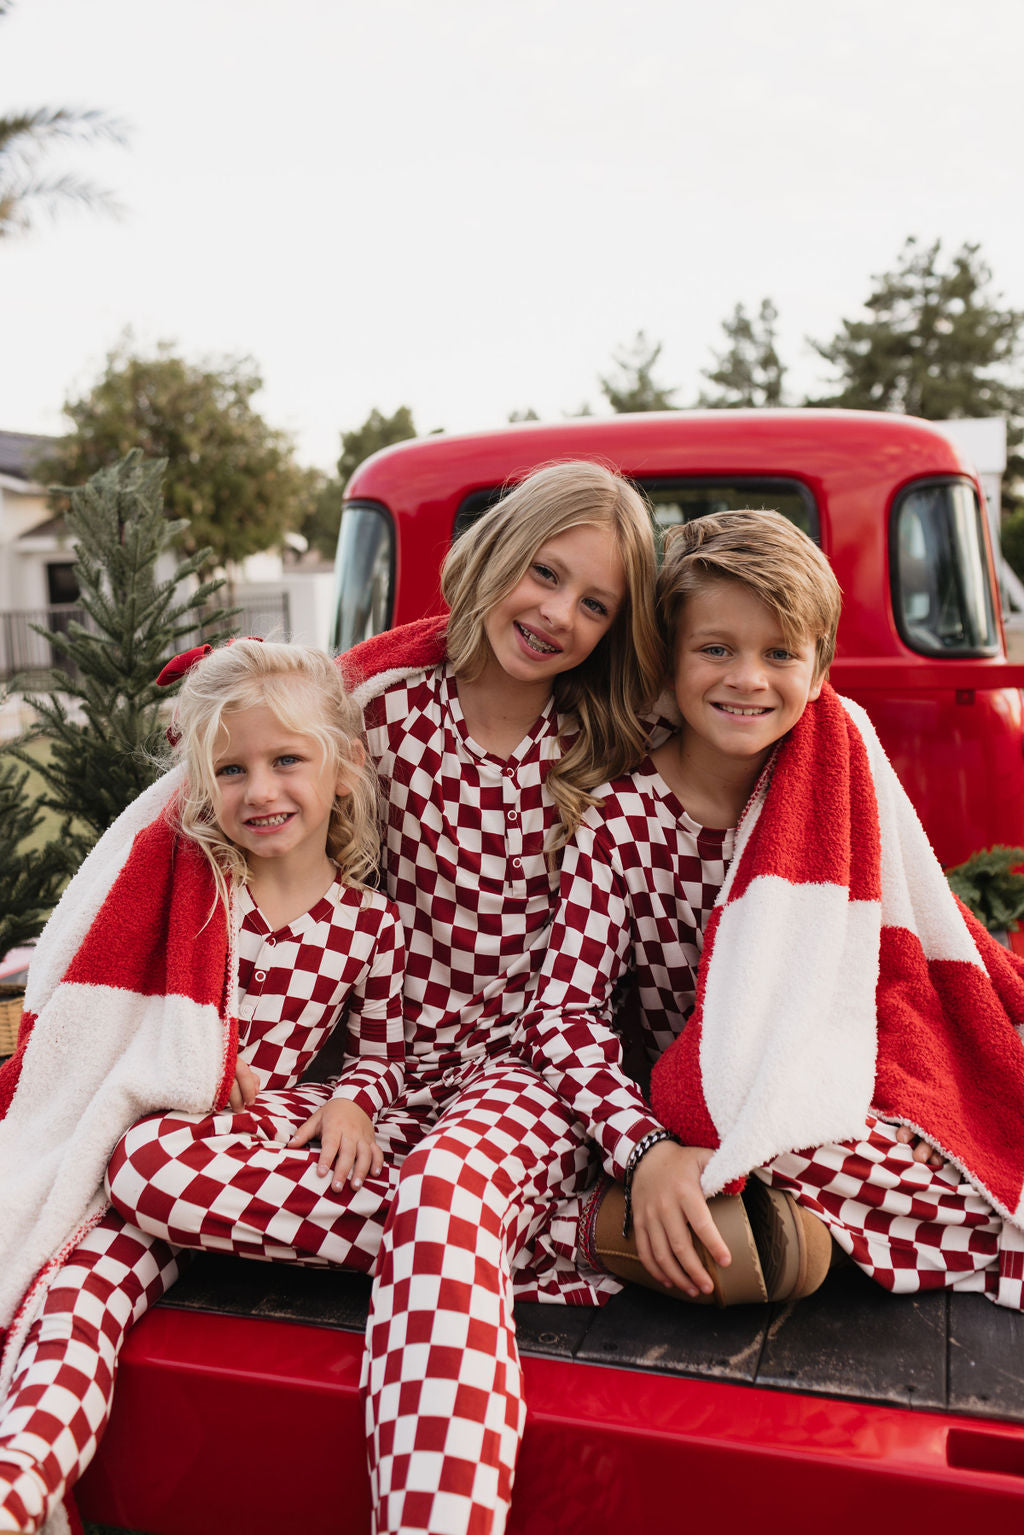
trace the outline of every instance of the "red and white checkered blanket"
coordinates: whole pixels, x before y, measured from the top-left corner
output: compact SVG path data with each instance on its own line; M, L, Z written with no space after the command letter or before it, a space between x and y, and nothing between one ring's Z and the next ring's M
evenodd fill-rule
M1001 1214L1024 1226L1024 964L995 941L953 896L925 834L864 712L826 686L780 747L773 772L755 795L738 830L735 854L705 934L694 1015L654 1069L651 1102L659 1119L687 1144L717 1148L703 1179L707 1194L733 1187L779 1153L842 1141L861 1134L868 1109L918 1130L960 1168Z

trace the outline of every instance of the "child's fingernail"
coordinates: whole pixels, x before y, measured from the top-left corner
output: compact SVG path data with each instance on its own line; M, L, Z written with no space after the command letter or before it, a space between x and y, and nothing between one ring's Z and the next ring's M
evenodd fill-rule
M353 1178L351 1181L351 1185L353 1189L357 1189L361 1187L361 1180L357 1178Z

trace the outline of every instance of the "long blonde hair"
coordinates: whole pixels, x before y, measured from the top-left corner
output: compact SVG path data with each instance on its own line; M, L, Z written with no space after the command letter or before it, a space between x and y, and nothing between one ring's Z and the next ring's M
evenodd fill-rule
M591 790L633 768L643 755L647 735L640 717L659 690L665 665L655 620L656 557L650 510L636 489L622 476L599 463L585 460L553 463L534 470L463 534L447 555L442 568L441 589L450 611L447 629L448 656L455 673L472 680L481 673L490 653L484 626L486 618L523 577L542 543L579 525L612 529L624 569L626 592L611 626L585 661L554 679L553 692L557 711L576 716L580 730L546 779L562 823L561 843L574 831L587 806L596 800Z
M344 883L362 888L377 867L379 856L378 790L375 772L365 755L362 712L346 690L338 667L325 652L301 645L241 639L208 653L188 671L174 707L175 755L185 766L185 782L176 804L180 832L199 845L211 865L219 898L227 905L229 887L246 883L249 871L243 852L225 836L216 819L215 758L222 741L226 715L258 706L266 706L284 728L315 740L328 760L343 772L352 792L335 798L327 831L326 852L339 866Z

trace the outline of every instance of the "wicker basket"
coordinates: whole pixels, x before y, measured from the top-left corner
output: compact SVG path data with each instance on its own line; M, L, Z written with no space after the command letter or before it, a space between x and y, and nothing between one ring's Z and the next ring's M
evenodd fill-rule
M24 1001L24 987L0 984L0 1058L10 1055L15 1050Z

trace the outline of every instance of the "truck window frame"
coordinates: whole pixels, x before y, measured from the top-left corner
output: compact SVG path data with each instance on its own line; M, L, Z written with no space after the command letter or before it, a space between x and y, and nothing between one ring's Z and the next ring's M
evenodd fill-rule
M981 659L999 655L1001 648L999 628L990 581L984 532L985 517L975 485L968 477L948 474L921 477L902 487L893 498L889 517L888 538L890 598L895 625L902 641L914 653L931 658ZM969 494L973 508L973 537L971 550L952 549L955 532L948 519L944 530L953 553L962 557L950 561L955 597L965 639L945 641L937 627L929 628L927 622L915 623L909 604L916 595L925 595L925 588L916 594L907 578L914 553L906 548L904 519L915 496L949 487ZM940 591L941 575L936 556L944 552L933 547L919 561L926 560L923 570L929 592L934 595L930 607L947 607L950 593ZM965 552L975 557L976 594L981 594L980 608L970 598L962 556ZM936 529L927 530L934 539Z
M383 503L367 498L343 502L336 546L331 643L332 654L344 653L361 640L392 627L396 592L396 533L393 515ZM343 551L347 541L358 549L358 533L373 519L380 525L367 559L362 564L364 575L361 582L357 571L345 562ZM372 615L384 618L379 627L366 629L366 619ZM386 553L386 570L382 572L379 563L382 550ZM379 586L381 573L386 577L382 593Z

